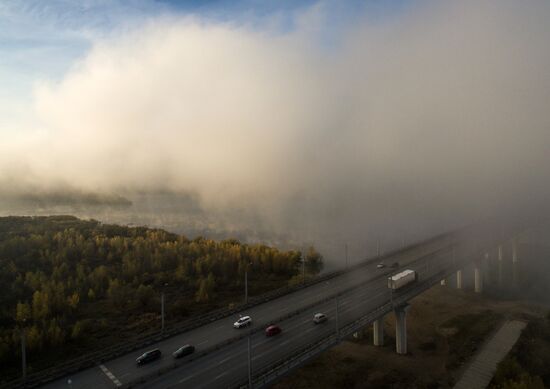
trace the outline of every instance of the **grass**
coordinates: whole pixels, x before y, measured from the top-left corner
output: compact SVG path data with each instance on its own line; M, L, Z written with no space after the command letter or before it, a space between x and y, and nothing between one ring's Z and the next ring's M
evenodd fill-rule
M483 345L483 341L487 338L490 333L494 331L499 323L502 319L501 315L489 310L487 310L477 313L472 313L459 315L447 321L440 326L445 329L451 330L447 339L449 350L449 357L447 361L447 368L451 370L460 366L465 362Z
M490 385L491 389L510 388L515 387L520 388L525 387L534 389L539 388L550 387L550 314L545 318L531 318L527 326L523 331L518 341L508 355L498 366L497 371Z

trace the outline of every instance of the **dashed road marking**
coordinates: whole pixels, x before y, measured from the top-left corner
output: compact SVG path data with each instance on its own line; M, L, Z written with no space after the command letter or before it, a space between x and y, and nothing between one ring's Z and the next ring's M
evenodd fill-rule
M218 364L221 364L232 358L232 356L225 358L218 362Z
M197 346L199 346L207 343L209 340L206 340L202 342L197 344Z
M98 366L100 367L100 369L104 372L107 377L112 380L114 384L118 387L122 386L122 383L115 377L113 373L111 373L107 367L102 364Z
M192 378L194 376L192 375L189 376L179 381L179 383L182 383Z

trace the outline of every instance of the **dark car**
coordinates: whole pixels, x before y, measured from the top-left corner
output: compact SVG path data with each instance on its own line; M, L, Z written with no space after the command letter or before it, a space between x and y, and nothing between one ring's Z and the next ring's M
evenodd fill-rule
M395 263L392 263L390 267L393 268L397 268L399 267L399 263L397 262L393 262Z
M274 336L282 332L282 330L279 326L275 325L271 325L267 327L265 331L265 335L269 337Z
M158 349L154 349L146 352L136 359L136 363L139 365L143 365L144 364L161 358L162 352Z
M172 354L174 358L181 358L188 355L192 354L195 350L195 347L191 345L188 344L183 346L178 349Z

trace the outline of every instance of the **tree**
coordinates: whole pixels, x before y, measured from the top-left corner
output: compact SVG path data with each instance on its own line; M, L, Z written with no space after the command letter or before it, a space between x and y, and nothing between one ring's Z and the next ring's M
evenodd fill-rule
M50 312L50 305L49 298L48 294L39 291L35 291L33 295L32 304L32 313L34 320L38 321L44 319L48 317Z
M201 278L199 282L199 287L195 297L196 302L207 302L214 297L215 281L213 274L210 272L207 278Z
M16 321L21 324L22 323L30 319L32 315L31 311L31 307L26 303L18 303L16 309Z
M39 328L35 325L33 325L27 330L26 335L26 342L29 349L34 350L39 350L42 348L43 342L42 338L42 334Z
M80 299L79 293L75 291L72 295L67 298L67 302L71 309L76 310L76 309L78 306Z
M155 294L153 288L150 286L146 286L142 284L138 287L136 295L139 303L142 307L146 307L149 306Z
M47 329L47 342L53 346L57 346L63 344L64 338L64 334L57 321L57 319L53 318L55 319L50 320L49 325Z
M323 266L323 259L320 253L316 251L314 247L309 247L308 251L305 258L305 264L307 272L313 274L318 274L322 270Z
M107 291L107 295L112 304L116 307L120 308L124 307L127 303L129 299L129 293L128 288L124 285L117 279L114 279L109 282L109 287Z

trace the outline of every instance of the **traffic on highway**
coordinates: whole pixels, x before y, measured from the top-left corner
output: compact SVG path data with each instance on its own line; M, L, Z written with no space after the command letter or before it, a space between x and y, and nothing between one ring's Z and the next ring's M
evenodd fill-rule
M116 387L127 384L153 388L176 387L219 387L221 382L228 382L246 376L247 360L247 338L251 338L251 361L254 369L283 356L294 348L335 332L338 326L354 318L363 311L382 303L390 298L386 276L399 270L391 267L377 268L376 263L371 263L353 271L264 303L252 308L238 317L217 320L194 330L157 342L149 347L115 359L101 363L95 368L86 369L70 376L45 384L45 388L67 388L68 378L74 387L95 389ZM393 255L387 259L388 263L406 264L440 250L449 244L449 239L442 238ZM237 335L241 335L239 339L231 341Z

